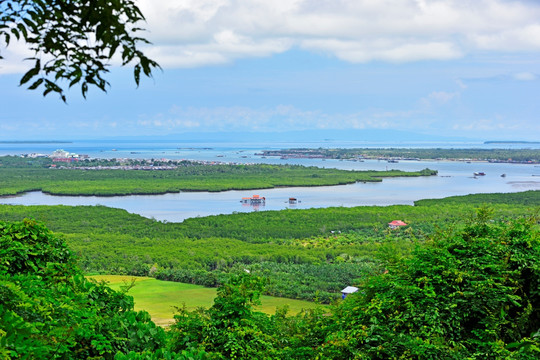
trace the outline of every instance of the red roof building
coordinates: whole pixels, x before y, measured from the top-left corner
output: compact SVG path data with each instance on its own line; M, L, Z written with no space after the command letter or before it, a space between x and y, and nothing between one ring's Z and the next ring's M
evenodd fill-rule
M408 224L400 220L395 220L389 223L388 224L389 228L394 229L396 229L403 226L407 226Z

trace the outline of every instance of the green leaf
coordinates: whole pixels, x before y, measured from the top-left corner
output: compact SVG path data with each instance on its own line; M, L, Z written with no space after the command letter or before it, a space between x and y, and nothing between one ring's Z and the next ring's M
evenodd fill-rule
M16 28L12 28L11 31L15 36L17 39L18 41L20 38L20 36L19 32Z
M28 33L26 27L21 23L20 22L17 26L19 30L23 35L23 37L26 41L28 38Z
M134 68L134 78L137 85L138 87L140 82L140 77L141 67L138 63Z
M24 84L30 80L30 79L39 74L41 67L40 61L41 60L37 59L35 65L35 67L31 69L21 78L19 86L23 85Z
M42 84L44 80L45 79L41 78L39 79L32 84L32 85L27 88L30 90L34 90Z
M24 18L23 20L26 25L31 28L33 33L37 33L39 31L37 26L34 22L27 18Z

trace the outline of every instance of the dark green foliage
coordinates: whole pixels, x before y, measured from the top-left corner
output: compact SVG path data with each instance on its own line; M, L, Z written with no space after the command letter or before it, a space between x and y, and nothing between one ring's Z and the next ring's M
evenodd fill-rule
M540 241L534 218L510 223L492 224L484 210L478 216L464 226L448 230L416 249L411 257L389 266L389 274L373 277L364 283L359 294L350 296L335 312L333 330L322 350L323 357L346 359L356 357L375 359L395 359L402 358L431 359L435 358L456 359L534 359L540 356L538 333L540 326Z
M7 168L49 168L52 163L52 159L43 157L39 158L25 158L18 156L13 156L7 155L9 156L0 156L0 168L2 171Z
M445 204L449 205L454 204L456 205L461 204L473 204L480 205L491 204L489 205L512 204L536 207L540 206L540 191L531 190L517 193L491 194L474 194L463 196L454 196L441 199L427 199L419 200L414 202L415 206L425 206L438 204L442 205Z
M33 221L26 220L18 223L0 223L0 357L4 359L84 359L91 358L98 359L111 358L118 353L154 351L165 347L165 332L151 321L147 312L133 312L133 299L123 294L112 290L104 284L98 284L87 280L76 266L70 252L62 241L42 225Z
M232 275L224 284L220 286L213 306L209 309L191 313L181 308L179 314L175 316L175 323L171 328L172 335L171 348L176 351L198 348L218 354L218 358L236 359L258 358L257 354L268 351L272 346L270 338L260 331L260 321L267 321L265 314L252 312L253 305L259 304L259 299L263 286L262 279L246 274Z
M140 44L148 44L147 40L138 36L142 29L136 26L145 19L133 0L50 0L46 1L38 0L29 1L23 0L1 0L0 5L0 37L8 46L12 40L23 40L30 50L34 52L34 57L29 58L33 65L20 80L20 85L30 84L27 89L33 90L42 87L44 96L52 92L58 94L65 102L64 82L69 87L80 84L82 94L85 98L91 85L105 92L109 84L103 77L108 71L109 63L115 54L120 54L123 66L133 62L135 83L139 84L141 71L147 76L151 76L152 69L160 66L140 51Z
M271 317L252 310L268 282L268 271L285 278L297 265L291 264L253 264L243 270L239 262L227 276L223 275L213 307L190 312L181 307L168 333L156 327L145 312L134 312L132 298L84 278L62 241L40 224L30 220L17 223L0 223L0 356L7 359L27 358L164 359L425 359L537 359L540 355L540 241L537 217L492 221L495 211L481 207L469 220L448 226L427 236L423 242L416 242L413 253L402 258L396 238L388 238L378 249L387 271L364 271L363 276L354 283L361 289L329 310L317 309L290 316L284 308ZM320 268L318 275L332 281L331 272L341 266L354 272L355 262L343 253L334 268L326 265L298 266L297 273L304 272L307 276L303 279L298 275L300 285ZM310 246L324 248L330 245L325 239L311 239ZM343 241L354 241L354 236L344 236Z
M181 309L171 330L173 336L171 344L173 350L206 350L210 358L345 359L535 359L540 356L540 239L535 218L524 218L508 222L491 222L489 211L482 207L469 221L442 231L415 249L411 257L387 263L388 273L371 275L363 280L358 293L350 295L329 313L316 310L288 317L284 308L271 317L251 311L250 305L261 289L260 279L245 273L235 276L221 286L214 306L210 309L191 312Z
M62 271L69 275L73 273L74 262L70 252L62 240L55 236L47 229L43 225L30 220L24 220L23 222L13 223L0 223L0 271L13 275L15 274L42 273L53 265L62 266Z
M171 337L171 349L177 351L204 350L211 359L313 359L317 353L316 348L325 338L328 322L321 309L303 312L295 316L289 316L286 309L280 310L272 317L252 310L252 305L257 304L263 285L262 279L250 274L244 273L231 276L219 289L213 306L207 310L201 309L197 311L189 312L181 308L175 318L175 323L170 327Z

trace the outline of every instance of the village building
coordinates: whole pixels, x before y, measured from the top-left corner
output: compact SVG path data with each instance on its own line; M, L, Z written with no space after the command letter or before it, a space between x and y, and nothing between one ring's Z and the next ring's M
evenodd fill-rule
M60 149L58 149L53 152L49 157L51 158L53 162L66 162L66 163L70 162L79 161L79 155L74 153L70 153L64 150Z
M348 286L342 290L341 291L342 295L342 299L344 299L348 296L347 295L357 292L359 289L356 287L352 286Z
M258 195L254 195L251 197L243 197L240 202L243 204L256 205L266 204L265 203L265 197L262 197Z
M67 158L70 154L69 152L62 149L56 149L50 156L50 158Z
M388 224L389 228L391 229L395 229L399 228L403 226L407 226L408 224L400 220L395 220L389 223Z

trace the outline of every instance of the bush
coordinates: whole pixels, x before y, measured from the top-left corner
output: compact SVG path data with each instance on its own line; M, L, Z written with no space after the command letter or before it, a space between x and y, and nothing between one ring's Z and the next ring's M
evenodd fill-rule
M165 332L151 321L147 312L133 312L133 299L123 293L114 291L102 283L95 283L86 279L74 264L74 259L62 240L54 235L43 225L31 220L9 223L0 222L0 357L4 359L18 358L39 359L67 358L71 359L110 358L119 353L154 351L165 347Z
M477 216L462 227L436 236L424 246L418 247L411 258L403 260L390 267L387 274L373 277L362 286L360 293L347 298L335 314L334 329L322 351L325 356L336 358L351 358L357 356L373 359L389 358L502 359L520 358L531 359L540 357L538 332L540 325L540 241L534 219L521 220L509 223L492 224L485 210L480 210Z

